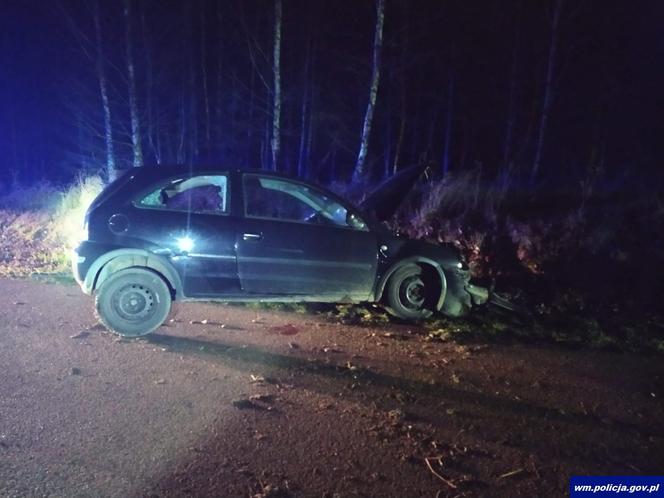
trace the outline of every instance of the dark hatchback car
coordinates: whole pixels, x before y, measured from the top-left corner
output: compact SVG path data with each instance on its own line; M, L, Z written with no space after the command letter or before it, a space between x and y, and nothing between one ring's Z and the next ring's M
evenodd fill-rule
M73 257L73 272L84 293L95 295L96 310L102 323L114 332L131 337L151 333L166 320L173 300L242 301L382 302L391 314L404 319L424 319L437 312L457 317L473 305L487 301L487 290L470 284L469 270L455 249L395 236L379 223L391 215L423 170L418 167L406 169L375 191L358 210L327 190L302 181L263 171L158 166L130 170L108 186L95 200L86 214L87 239L76 248Z

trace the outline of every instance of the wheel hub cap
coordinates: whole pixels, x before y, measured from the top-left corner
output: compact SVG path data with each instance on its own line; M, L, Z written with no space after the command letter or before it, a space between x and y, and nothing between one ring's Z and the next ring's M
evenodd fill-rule
M154 311L154 296L151 290L141 285L131 284L118 289L114 294L112 300L112 304L115 311L123 318L130 321L140 321L151 315Z
M425 300L425 287L423 282L419 277L416 277L405 280L402 286L403 294L402 294L405 299L404 305L413 309L422 307Z

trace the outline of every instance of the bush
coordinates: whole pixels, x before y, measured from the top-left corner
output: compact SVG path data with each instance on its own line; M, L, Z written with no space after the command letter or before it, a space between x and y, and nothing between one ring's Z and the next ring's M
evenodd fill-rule
M15 184L6 191L0 199L0 209L3 209L20 212L28 211L51 210L56 206L61 196L61 192L56 185L46 181L41 181L31 185Z
M85 178L79 178L75 184L60 194L60 198L54 210L51 232L55 241L67 248L73 248L86 234L83 226L85 213L92 202L104 187L104 183L98 175Z
M64 191L47 182L41 182L32 186L14 186L8 194L0 198L0 275L23 276L35 273L48 273L67 272L69 263L69 251L85 234L83 228L84 215L91 202L103 188L103 181L98 177L79 178L76 183Z

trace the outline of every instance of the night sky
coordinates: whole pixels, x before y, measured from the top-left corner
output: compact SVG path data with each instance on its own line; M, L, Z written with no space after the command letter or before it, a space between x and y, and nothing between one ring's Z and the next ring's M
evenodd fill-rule
M451 173L480 167L488 179L496 179L505 168L507 122L514 122L508 157L515 178L526 178L531 169L542 107L554 1L421 1L387 0L380 84L369 151L368 175L376 180L392 171L396 150L400 152L398 168L425 159L441 172L446 148ZM211 0L190 2L134 0L131 24L145 163L187 162L258 168L269 167L274 3L270 1ZM596 169L607 184L639 183L660 186L664 153L664 3L657 1L562 1L549 118L542 155L541 182L575 185ZM92 2L61 0L55 2L3 0L0 21L0 144L2 184L44 178L64 182L79 173L97 173L104 163L103 120L94 60L85 55L95 48ZM358 151L369 86L376 11L374 2L284 0L282 52L282 151L278 170L295 174L305 141L305 175L323 182L350 179ZM131 166L131 150L122 1L100 1L104 58L108 73L118 166Z

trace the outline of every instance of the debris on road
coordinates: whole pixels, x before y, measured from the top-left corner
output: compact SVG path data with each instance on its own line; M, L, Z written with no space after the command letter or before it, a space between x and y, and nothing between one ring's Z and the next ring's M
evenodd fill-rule
M289 324L278 326L269 327L268 330L270 333L287 336L296 335L299 331L299 329L293 325L289 323Z
M442 457L426 457L424 460L426 465L432 474L448 486L453 489L457 489L457 485L452 482L452 481L445 478L432 467L431 461L437 462L438 466L442 467Z
M232 406L239 409L243 410L244 409L265 410L266 408L256 403L249 399L245 398L246 399L240 399L232 401Z
M498 479L502 479L510 477L515 476L524 472L524 469L523 468L520 468L516 469L498 476Z
M251 401L257 401L267 403L272 403L274 400L274 396L270 394L254 394L249 397L250 402Z
M253 495L252 498L288 498L292 495L286 490L277 486L267 485L263 487L262 491Z

